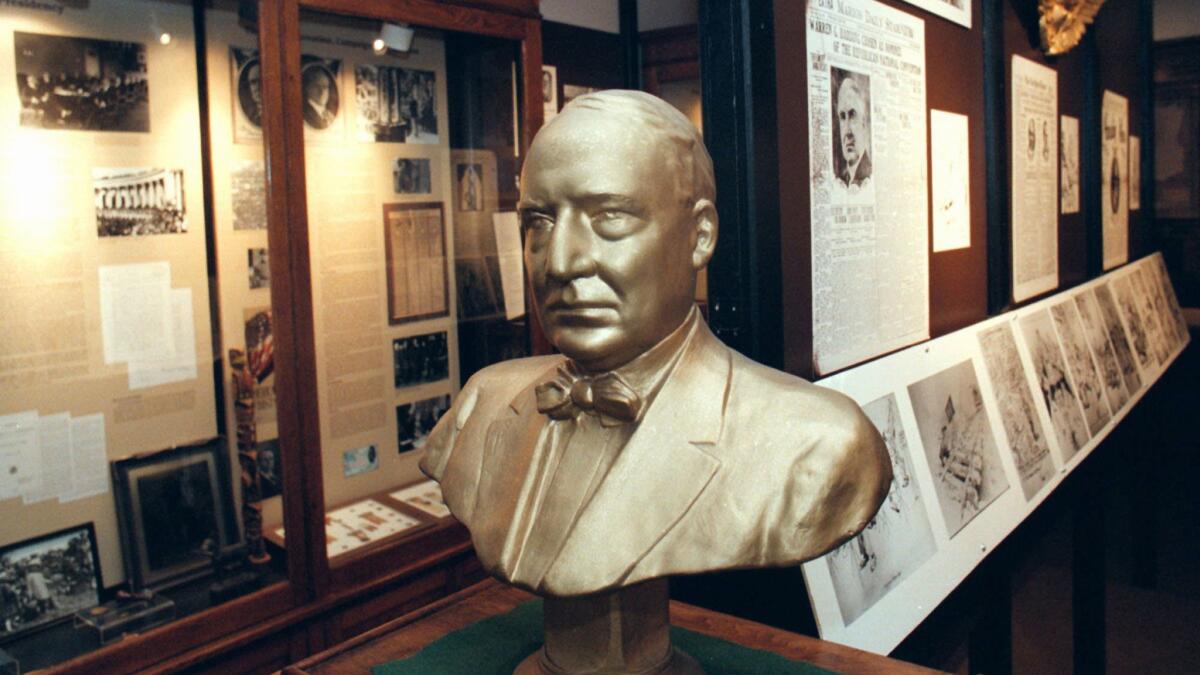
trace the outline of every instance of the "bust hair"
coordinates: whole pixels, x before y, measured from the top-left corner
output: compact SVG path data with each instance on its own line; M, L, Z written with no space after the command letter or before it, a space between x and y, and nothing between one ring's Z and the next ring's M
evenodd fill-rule
M653 134L673 151L664 160L677 176L691 176L691 186L680 183L678 189L690 205L700 199L715 201L715 183L712 160L697 129L684 114L660 98L641 91L613 89L585 94L570 101L564 108L561 115L574 110L589 110L598 111L640 126Z

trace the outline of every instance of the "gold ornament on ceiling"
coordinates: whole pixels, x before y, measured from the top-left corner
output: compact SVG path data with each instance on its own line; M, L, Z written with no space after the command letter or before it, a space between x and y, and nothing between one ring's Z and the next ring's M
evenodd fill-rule
M1039 0L1039 22L1042 48L1049 55L1058 55L1066 53L1077 45L1085 32L1088 24L1092 22L1105 0Z

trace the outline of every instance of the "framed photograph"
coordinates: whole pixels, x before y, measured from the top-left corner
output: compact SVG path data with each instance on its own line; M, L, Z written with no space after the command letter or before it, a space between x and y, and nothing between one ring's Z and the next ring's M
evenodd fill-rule
M211 553L236 542L238 536L229 481L230 472L224 439L218 437L207 441L116 461L112 465L113 481L126 574L134 590L164 588L203 575L211 569Z
M448 279L445 231L441 202L422 203L390 203L383 206L387 276L389 324L396 325L411 321L448 315Z
M234 230L266 230L265 165L262 160L234 160L230 174Z
M93 523L89 522L0 547L0 643L64 620L78 610L98 605L103 586Z
M436 96L436 72L388 66L356 65L354 73L358 139L369 142L389 142L435 144L439 142Z
M456 167L456 175L458 190L458 206L460 211L479 211L483 209L484 198L483 179L483 169L481 163L458 163Z
M25 127L62 130L148 132L150 128L147 76L147 56L145 44L118 42L78 37L17 32L13 33L17 87L21 111L20 124Z
M339 113L341 109L340 76L342 69L342 60L309 55L301 55L301 83L303 103L303 116L305 127L305 137L310 140L324 138L329 134L339 135L342 131L343 127Z
M447 332L442 332L393 339L394 374L395 387L400 388L428 382L440 381L449 378L448 369Z
M251 248L247 250L248 256L248 281L250 289L257 289L269 287L269 256L267 248Z
M233 93L233 125L235 142L243 143L260 140L262 136L262 114L261 69L258 49L231 47L230 51L232 71Z
M426 158L397 158L393 165L393 184L394 192L398 194L430 194L432 185L431 176L431 160Z

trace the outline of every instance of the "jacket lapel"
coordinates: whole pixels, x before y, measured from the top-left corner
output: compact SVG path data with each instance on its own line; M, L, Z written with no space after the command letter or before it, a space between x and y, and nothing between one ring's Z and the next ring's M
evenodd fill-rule
M730 354L701 320L682 356L577 523L545 579L542 588L555 595L569 595L596 591L617 584L681 518L717 472L721 462L706 450L718 441L722 430L730 376Z
M547 379L557 366L535 378L512 399L498 418L490 423L486 434L477 495L477 523L472 523L472 537L481 560L488 566L499 563L509 547L507 540L527 500L527 493L532 482L530 468L536 464L537 439L549 418L537 411L534 390L537 384Z

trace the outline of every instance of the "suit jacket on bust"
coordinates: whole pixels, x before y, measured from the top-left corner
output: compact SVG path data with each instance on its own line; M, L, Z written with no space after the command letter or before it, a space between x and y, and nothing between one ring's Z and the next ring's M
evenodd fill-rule
M537 410L533 387L549 378L565 359L557 355L505 361L477 372L429 436L420 468L440 483L448 507L470 529L477 554L487 570L508 582L545 595L566 596L593 593L660 576L735 568L792 564L818 556L849 538L871 519L891 481L890 463L881 437L854 402L840 394L753 362L728 348L700 320L673 369L590 501L583 507L556 558L541 579L514 578L503 562L518 501L524 498L539 434L549 418Z

